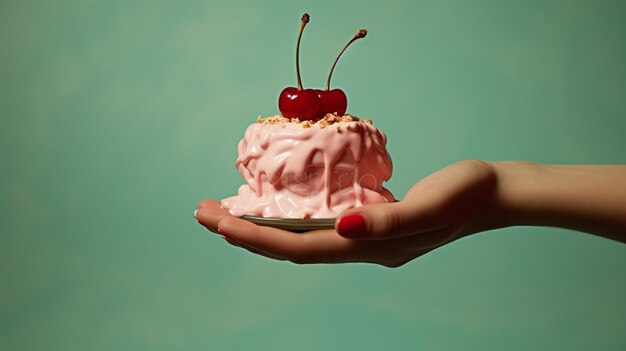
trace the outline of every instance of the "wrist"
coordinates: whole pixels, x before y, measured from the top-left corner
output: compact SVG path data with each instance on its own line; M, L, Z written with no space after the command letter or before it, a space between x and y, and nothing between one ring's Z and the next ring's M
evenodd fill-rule
M502 192L499 188L502 181L501 178L505 176L502 167L501 162L495 162L472 160L473 164L479 167L484 180L482 188L476 195L469 206L466 210L467 216L465 222L460 228L459 235L461 237L480 232L506 227L512 225L505 221L505 203L502 199Z
M541 196L541 190L536 187L541 174L546 172L547 166L530 162L518 161L504 161L494 162L482 161L490 169L494 177L493 187L485 194L486 200L482 209L476 216L470 225L465 229L465 235L512 226L537 224L540 214L534 201Z
M491 163L496 175L497 182L492 205L493 220L497 228L509 227L519 225L529 225L540 224L542 215L541 207L537 201L542 199L546 193L543 181L549 171L547 166L535 163L522 161L502 161Z

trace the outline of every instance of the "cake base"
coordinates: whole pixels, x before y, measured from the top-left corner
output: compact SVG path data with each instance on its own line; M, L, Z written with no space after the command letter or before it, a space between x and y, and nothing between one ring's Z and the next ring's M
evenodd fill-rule
M256 216L260 218L319 219L334 218L347 210L365 205L394 202L394 197L382 184L392 176L392 161L386 149L386 136L369 122L348 115L340 117L330 114L314 124L288 120L282 117L262 119L248 127L238 146L238 157L235 165L246 182L238 190L237 195L222 200L221 205L234 216Z

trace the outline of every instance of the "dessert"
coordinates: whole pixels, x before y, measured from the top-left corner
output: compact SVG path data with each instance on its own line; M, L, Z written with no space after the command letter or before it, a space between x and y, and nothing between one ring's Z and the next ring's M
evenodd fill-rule
M298 54L302 31L311 18L306 13L302 19L296 50L296 67L298 86L284 89L279 96L279 109L282 115L264 118L260 117L248 127L238 146L238 157L235 165L247 183L240 187L236 196L222 200L222 206L235 216L244 215L277 218L333 218L345 210L367 204L393 202L395 198L382 184L392 176L392 161L386 149L387 137L368 120L345 114L348 102L344 92L338 89L330 90L330 79L338 59L352 42L367 35L365 30L360 30L342 50L333 63L327 82L325 90L303 89L300 75Z

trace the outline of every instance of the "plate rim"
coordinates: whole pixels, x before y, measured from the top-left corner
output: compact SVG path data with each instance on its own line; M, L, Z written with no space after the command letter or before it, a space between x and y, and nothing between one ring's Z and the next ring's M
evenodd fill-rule
M312 218L306 219L292 218L266 217L250 215L242 215L240 218L258 225L267 226L292 231L299 232L317 230L334 229L337 217L319 218Z

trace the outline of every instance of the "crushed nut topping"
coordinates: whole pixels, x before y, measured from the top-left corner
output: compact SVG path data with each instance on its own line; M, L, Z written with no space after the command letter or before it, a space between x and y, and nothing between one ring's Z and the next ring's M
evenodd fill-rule
M283 124L290 123L301 124L303 128L309 128L316 126L320 128L324 128L331 125L336 124L334 123L360 122L372 125L372 121L368 119L362 119L348 114L341 116L334 114L328 113L321 119L315 122L308 120L301 121L297 118L288 118L277 115L264 118L260 116L256 119L258 123L267 124Z

